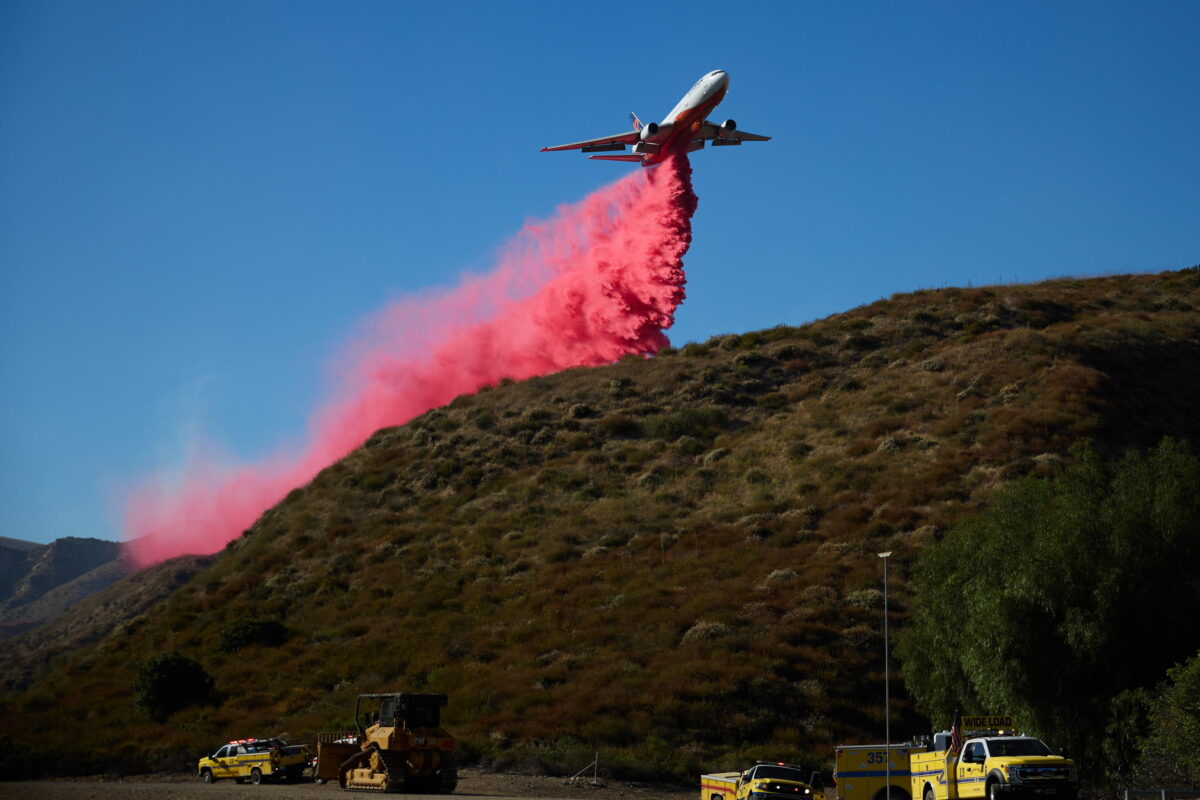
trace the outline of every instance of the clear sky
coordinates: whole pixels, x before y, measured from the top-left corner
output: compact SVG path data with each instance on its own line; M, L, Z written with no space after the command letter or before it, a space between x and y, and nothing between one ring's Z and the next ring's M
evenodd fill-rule
M146 475L177 466L185 443L201 435L240 458L254 459L303 434L309 412L328 392L340 345L389 300L487 270L497 249L523 225L639 166L588 161L576 153L538 153L539 147L625 130L629 111L658 120L702 74L720 67L731 74L730 93L715 115L774 141L695 154L695 239L687 259L688 295L670 335L677 345L723 333L802 323L906 290L1179 268L1200 262L1200 2L702 2L623 4L496 2L6 0L0 17L0 535L45 542L64 535L119 539L121 497Z

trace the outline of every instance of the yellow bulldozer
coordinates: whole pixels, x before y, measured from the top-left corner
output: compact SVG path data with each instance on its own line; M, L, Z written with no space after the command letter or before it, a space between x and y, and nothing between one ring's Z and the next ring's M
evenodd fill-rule
M319 784L336 779L343 789L353 791L452 793L457 786L457 769L454 757L455 739L440 728L440 710L448 702L445 694L390 693L358 695L355 708L355 732L319 733L314 777Z

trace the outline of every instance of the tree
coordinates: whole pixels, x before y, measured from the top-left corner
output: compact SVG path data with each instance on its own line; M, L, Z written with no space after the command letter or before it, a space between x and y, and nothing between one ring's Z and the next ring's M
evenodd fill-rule
M1144 741L1138 772L1145 785L1196 788L1200 783L1200 753L1196 746L1200 739L1200 652L1186 663L1177 665L1168 672L1168 681L1149 707L1149 733Z
M1072 463L1052 479L1027 478L999 495L984 514L961 523L927 551L914 577L915 602L912 625L899 636L898 652L909 691L932 718L949 720L954 711L1015 714L1020 725L1074 751L1087 767L1101 768L1107 728L1130 706L1127 691L1156 685L1169 665L1191 654L1200 638L1200 618L1192 612L1200 605L1200 463L1184 443L1167 439L1149 453L1129 452L1117 459L1103 460L1089 445L1075 448Z
M153 719L161 722L172 713L190 706L212 702L214 691L213 680L200 663L175 651L169 651L151 657L141 667L137 678L132 685L135 706L144 711Z

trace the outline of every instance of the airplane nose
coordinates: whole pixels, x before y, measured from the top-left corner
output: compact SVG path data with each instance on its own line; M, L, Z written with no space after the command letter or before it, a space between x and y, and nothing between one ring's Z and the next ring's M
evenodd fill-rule
M729 75L723 70L714 70L710 75L718 86L727 86L729 82Z

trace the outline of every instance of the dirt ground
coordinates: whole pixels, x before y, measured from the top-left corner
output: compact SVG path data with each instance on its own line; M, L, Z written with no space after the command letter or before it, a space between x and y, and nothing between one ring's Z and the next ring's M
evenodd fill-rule
M344 793L335 785L319 785L309 782L283 785L265 784L257 786L221 781L207 786L191 775L156 775L132 777L118 780L101 778L21 782L0 782L0 798L16 800L190 800L288 800L294 798L311 800L335 800L348 796L367 797L372 793ZM455 795L403 795L414 800L425 797L447 800L452 797L481 798L488 800L697 800L698 789L690 790L676 786L655 786L601 780L598 786L593 786L590 777L573 784L562 778L537 777L463 769Z

